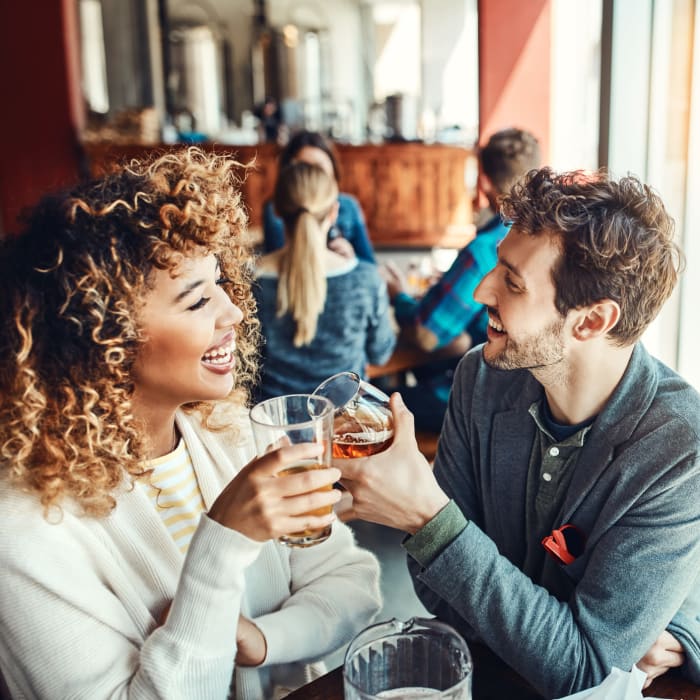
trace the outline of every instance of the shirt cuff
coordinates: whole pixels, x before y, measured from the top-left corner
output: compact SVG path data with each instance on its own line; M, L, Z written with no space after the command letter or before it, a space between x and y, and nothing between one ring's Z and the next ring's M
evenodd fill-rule
M468 521L454 501L450 500L448 504L442 509L426 524L412 536L407 537L403 542L403 546L413 559L425 569L464 529L467 525Z

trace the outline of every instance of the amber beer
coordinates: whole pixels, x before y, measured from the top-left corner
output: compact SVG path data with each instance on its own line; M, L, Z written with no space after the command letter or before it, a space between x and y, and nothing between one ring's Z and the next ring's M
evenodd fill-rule
M280 538L283 541L296 547L312 546L314 544L324 541L330 536L331 530L331 524L321 529L307 529L300 531L294 532ZM302 461L298 464L284 469L277 472L277 476L281 476L290 475L315 469L323 469L328 468L314 460ZM331 513L333 504L309 511L303 515L308 515L319 516ZM309 544L288 541L287 538L292 538L296 540L304 538L314 538ZM315 490L318 491L330 491L334 486L330 483Z
M332 457L337 458L351 458L366 457L381 452L391 444L393 437L393 432L390 414L384 415L377 412L361 414L359 410L353 417L339 415L335 421L332 448Z
M389 430L385 430L380 432L372 434L347 434L335 435L333 439L332 454L334 458L351 458L366 457L380 452L387 448L391 443L393 438L393 433Z

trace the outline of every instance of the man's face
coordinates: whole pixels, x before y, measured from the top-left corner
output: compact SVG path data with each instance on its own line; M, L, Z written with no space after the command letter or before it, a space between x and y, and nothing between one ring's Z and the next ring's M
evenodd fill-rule
M488 340L483 350L484 359L490 366L501 369L527 369L536 371L546 368L554 368L565 359L567 347L566 319L555 308L555 290L551 272L561 253L555 237L546 233L536 236L522 234L514 226L499 246L499 260L495 268L484 277L474 294L475 300L487 306L489 315Z

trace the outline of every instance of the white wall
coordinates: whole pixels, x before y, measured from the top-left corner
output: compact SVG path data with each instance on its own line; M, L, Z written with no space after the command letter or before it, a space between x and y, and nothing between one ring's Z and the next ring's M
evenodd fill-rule
M550 164L555 170L594 169L598 166L598 145L600 98L600 46L602 11L602 0L553 0L551 19L551 45Z
M435 114L438 129L455 125L462 127L469 136L471 142L476 142L478 135L478 37L477 0L422 0L423 107Z

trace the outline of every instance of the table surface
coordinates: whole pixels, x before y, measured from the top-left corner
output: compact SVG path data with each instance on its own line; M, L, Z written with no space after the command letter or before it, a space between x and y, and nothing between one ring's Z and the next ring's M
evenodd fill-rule
M473 700L544 700L541 696L485 646L476 644L469 644L475 667L473 683ZM313 682L288 695L286 700L343 700L342 669L338 668ZM700 687L693 685L671 671L655 681L644 693L645 696L678 700L700 700Z

